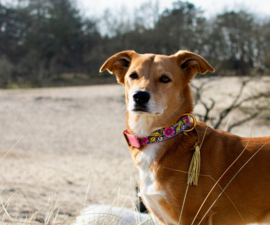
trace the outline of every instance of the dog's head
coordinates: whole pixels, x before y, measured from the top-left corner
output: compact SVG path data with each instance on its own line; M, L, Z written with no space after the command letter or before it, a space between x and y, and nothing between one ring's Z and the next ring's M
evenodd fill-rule
M193 102L191 97L191 93L189 85L190 80L198 73L203 74L209 71L214 72L214 70L206 60L197 54L186 51L180 51L173 55L168 56L164 55L148 54L139 54L134 51L123 51L111 56L101 67L100 72L107 70L116 75L118 82L125 86L127 108L128 116L136 120L141 117L150 118L154 121L159 120L157 127L161 126L170 125L171 121L175 122L182 114L191 112L193 109Z

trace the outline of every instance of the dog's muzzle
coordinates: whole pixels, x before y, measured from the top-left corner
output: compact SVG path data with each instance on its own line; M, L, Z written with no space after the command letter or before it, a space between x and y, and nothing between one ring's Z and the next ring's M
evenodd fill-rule
M134 107L133 111L141 111L145 112L149 111L147 109L147 103L148 103L150 98L150 94L146 91L135 91L133 95L133 100L135 104Z

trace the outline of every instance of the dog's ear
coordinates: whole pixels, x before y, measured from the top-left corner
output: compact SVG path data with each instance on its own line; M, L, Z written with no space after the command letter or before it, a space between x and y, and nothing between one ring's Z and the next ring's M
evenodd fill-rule
M192 79L197 73L204 74L208 71L213 72L215 71L213 67L202 57L194 53L187 51L179 51L174 55L176 55L178 64L186 73L189 78Z
M108 59L105 62L101 67L100 70L100 72L102 72L107 69L110 73L115 74L118 82L122 84L124 84L124 77L129 67L131 62L131 58L135 51L129 50L125 51L123 51L116 54L112 56Z

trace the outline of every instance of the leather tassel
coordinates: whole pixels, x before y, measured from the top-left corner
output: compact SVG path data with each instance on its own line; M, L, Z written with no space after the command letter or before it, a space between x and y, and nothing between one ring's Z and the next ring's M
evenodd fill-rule
M194 154L193 155L189 168L188 173L188 179L187 183L189 184L198 185L198 181L200 170L201 157L200 156L200 147L197 145L196 145Z

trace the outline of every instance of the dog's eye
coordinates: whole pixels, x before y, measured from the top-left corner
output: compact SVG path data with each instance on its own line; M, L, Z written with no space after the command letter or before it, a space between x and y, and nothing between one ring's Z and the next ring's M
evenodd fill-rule
M164 75L160 77L159 81L165 83L167 83L171 81L171 79Z
M132 73L132 75L131 73L129 77L132 79L137 79L138 77L137 73Z

